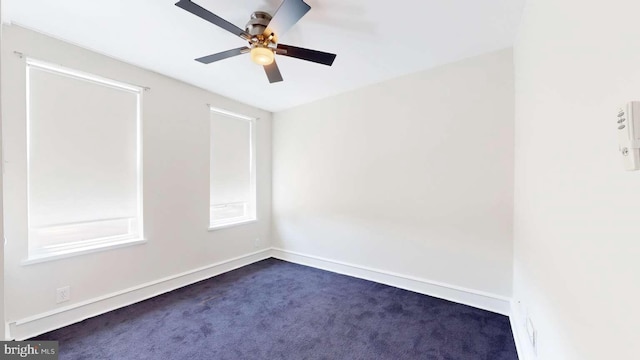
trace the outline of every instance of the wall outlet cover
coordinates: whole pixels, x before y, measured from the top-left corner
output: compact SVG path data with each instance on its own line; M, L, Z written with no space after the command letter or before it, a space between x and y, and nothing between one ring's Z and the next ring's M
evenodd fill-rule
M530 317L527 317L526 322L526 328L529 339L530 342L534 351L534 353L537 353L537 335L536 330Z
M60 303L65 302L70 300L70 286L67 286L59 288L56 291L56 303Z

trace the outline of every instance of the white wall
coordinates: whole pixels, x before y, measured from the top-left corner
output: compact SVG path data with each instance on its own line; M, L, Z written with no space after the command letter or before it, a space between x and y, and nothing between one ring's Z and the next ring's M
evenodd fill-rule
M5 311L4 300L5 296L4 285L4 230L3 211L3 207L0 205L0 340L5 340ZM0 162L3 162L3 157L2 128L2 105L0 101ZM1 175L0 177L0 204L2 204L3 198L3 180ZM3 36L3 30L1 25L0 27L0 50L4 45L2 38ZM2 52L0 51L0 69L2 65L3 61ZM0 100L2 96L2 85L0 82ZM2 1L0 0L0 20L1 18ZM4 163L0 163L0 170L4 167Z
M513 123L513 81L512 50L504 50L385 82L275 114L273 146L274 166L274 245L285 250L503 296L511 296L512 261Z
M640 1L614 0L606 2L571 0L537 0L528 2L515 51L516 85L516 130L514 299L519 301L518 330L522 329L524 317L528 311L538 332L538 360L640 359L640 312L638 308L640 294L640 172L624 172L617 148L616 110L621 103L640 99L640 27L638 21Z
M5 211L7 244L5 269L6 301L6 322L13 322L40 315L51 315L62 309L111 294L258 251L269 247L271 200L271 114L236 102L160 75L22 28L13 26L4 28L2 53L3 119L6 167L5 178ZM26 161L24 149L25 129L25 59L14 55L15 50L33 58L124 82L151 87L150 91L144 93L143 137L145 233L148 243L27 266L20 263L27 257L27 246L24 199L26 192ZM258 223L209 232L209 110L206 104L260 118L257 123L257 159ZM55 304L55 289L70 284L72 298L69 303ZM44 329L36 325L20 333L29 335ZM55 326L70 319L57 319L46 326ZM93 313L101 311L99 306L91 308Z

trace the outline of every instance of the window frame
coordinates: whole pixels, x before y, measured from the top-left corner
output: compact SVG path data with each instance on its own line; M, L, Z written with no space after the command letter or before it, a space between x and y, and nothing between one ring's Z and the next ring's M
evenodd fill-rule
M208 204L209 214L208 218L209 220L208 231L214 231L232 227L254 223L258 221L257 179L256 142L257 125L256 124L259 118L247 116L210 105L208 105L209 109L209 120L210 128L208 136L209 136L209 191ZM250 131L250 147L249 151L250 161L250 203L251 212L250 216L233 221L223 221L213 222L211 219L211 212L212 208L211 199L211 159L212 145L211 140L212 130L211 126L214 115L219 115L236 120L248 122Z
M144 233L143 188L143 142L142 129L143 93L145 88L58 65L27 57L25 62L26 80L26 162L26 214L27 236L27 259L22 261L22 265L26 265L48 261L132 245L147 243ZM136 161L137 171L136 175L137 209L136 215L138 224L138 231L137 236L126 238L121 235L103 238L91 239L65 243L53 246L48 249L34 245L29 235L30 231L30 196L29 192L31 180L30 168L31 130L31 115L30 92L31 84L30 73L32 69L48 72L73 79L132 93L136 95Z

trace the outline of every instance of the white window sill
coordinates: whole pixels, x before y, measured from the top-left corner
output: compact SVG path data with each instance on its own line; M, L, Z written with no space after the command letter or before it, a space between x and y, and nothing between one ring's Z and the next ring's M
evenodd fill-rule
M24 266L67 258L91 253L109 250L117 248L139 245L147 243L146 239L129 239L116 242L112 242L80 247L66 250L31 256L27 259L23 260L20 264Z
M247 219L243 220L240 220L235 222L225 223L214 225L210 225L208 229L208 231L214 231L238 226L243 225L249 224L257 222L257 219Z

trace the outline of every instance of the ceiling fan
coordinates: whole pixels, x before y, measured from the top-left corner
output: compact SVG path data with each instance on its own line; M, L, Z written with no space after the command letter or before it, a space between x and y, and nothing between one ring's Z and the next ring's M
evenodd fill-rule
M284 34L304 16L312 8L302 0L283 0L273 16L267 12L259 11L253 12L250 19L243 30L200 6L189 0L180 0L175 5L247 41L249 45L202 57L195 60L205 64L209 64L221 60L247 53L251 54L252 61L263 66L270 83L284 81L275 60L275 55L281 55L300 59L331 66L336 58L334 54L287 45L278 43L278 37Z

